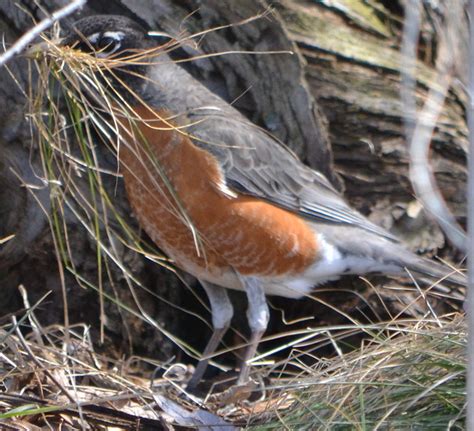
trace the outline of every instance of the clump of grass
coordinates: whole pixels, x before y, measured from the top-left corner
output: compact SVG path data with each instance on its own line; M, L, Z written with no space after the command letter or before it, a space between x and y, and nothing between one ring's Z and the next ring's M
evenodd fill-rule
M274 378L267 387L267 397L261 400L229 406L207 404L206 408L226 418L225 426L231 428L231 420L236 425L258 430L314 430L318 429L341 430L389 429L398 430L412 429L429 430L463 429L466 411L465 381L466 363L466 323L462 316L456 315L446 319L393 321L385 325L368 325L362 329L378 334L359 349L320 361L318 366L303 366L302 356L312 354L296 345L286 367L302 371L288 377ZM197 408L175 397L177 393L167 390L167 399L158 394L167 388L180 386L183 376L167 377L157 380L150 387L149 359L136 357L121 362L95 352L85 325L42 327L34 315L35 303L21 318L1 327L0 373L0 421L3 426L29 425L57 427L68 424L72 430L90 426L102 429L113 425L121 429L159 429L163 425L173 423L182 413L176 413L174 418L162 412L164 402L174 406L178 402L190 411ZM348 328L326 328L328 341L340 343L334 335ZM31 329L29 337L22 336L21 326ZM221 419L211 415L206 419L213 423Z
M357 350L338 356L311 370L307 368L301 375L278 381L279 396L289 407L283 410L270 407L278 405L270 402L268 411L253 418L254 423L261 423L254 429L265 430L280 429L303 430L326 429L384 429L419 429L428 430L463 429L466 415L466 396L465 383L467 359L466 354L467 327L464 319L458 315L453 319L441 321L421 320L402 323L398 321L381 328L378 336Z
M175 422L183 421L179 411L175 415L163 412L176 405L173 401L156 394L158 387L174 384L175 375L169 373L166 377L152 381L149 371L145 371L150 365L159 365L145 358L133 357L126 361L115 360L107 355L95 353L90 337L90 328L82 324L65 327L59 324L43 328L33 312L43 302L44 298L19 317L11 316L11 323L0 325L0 429L68 429L75 430L94 429L141 430L170 429ZM216 422L220 419L211 415L207 420ZM22 335L26 330L30 331L28 336ZM192 425L192 417L187 422Z

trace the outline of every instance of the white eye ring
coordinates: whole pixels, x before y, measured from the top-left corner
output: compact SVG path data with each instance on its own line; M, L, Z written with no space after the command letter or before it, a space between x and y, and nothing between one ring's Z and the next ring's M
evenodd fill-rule
M112 32L114 31L107 31L102 34L100 33L95 33L88 37L88 41L90 42L92 46L96 46L102 38L106 38L110 39L114 41L114 43L111 50L107 49L107 51L103 50L98 50L96 54L98 58L105 58L116 52L120 49L122 45L122 41L125 36L125 33L120 31Z
M101 35L101 33L95 33L91 35L86 39L90 42L91 45L95 45L99 39L99 38Z

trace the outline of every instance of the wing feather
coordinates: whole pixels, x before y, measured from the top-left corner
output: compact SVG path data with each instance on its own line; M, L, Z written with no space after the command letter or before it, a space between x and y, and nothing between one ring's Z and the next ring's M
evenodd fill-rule
M224 109L215 108L203 109L187 112L188 125L187 131L196 145L204 147L216 157L220 164L224 173L227 186L235 191L252 196L261 198L313 221L327 223L342 223L359 227L395 242L399 241L385 230L369 221L359 213L350 207L322 174L307 167L283 144L268 133L248 121L234 110L232 115Z

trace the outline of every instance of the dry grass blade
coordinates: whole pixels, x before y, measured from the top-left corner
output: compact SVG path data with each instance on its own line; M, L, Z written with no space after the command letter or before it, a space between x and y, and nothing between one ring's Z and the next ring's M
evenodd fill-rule
M2 238L0 238L0 245L4 244L9 241L13 239L16 236L12 234L12 235L7 236Z

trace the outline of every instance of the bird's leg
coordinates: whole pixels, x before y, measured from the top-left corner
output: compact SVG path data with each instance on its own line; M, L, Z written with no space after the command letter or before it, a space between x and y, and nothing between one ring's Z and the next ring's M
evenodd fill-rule
M222 287L200 280L201 284L205 290L209 299L211 308L213 328L213 333L193 374L187 385L187 389L191 390L197 387L203 376L208 364L211 355L215 352L222 338L229 327L233 314L233 307L229 299L226 289Z
M247 316L251 332L251 336L249 345L246 351L237 384L242 385L249 381L250 365L249 363L255 355L259 343L265 331L266 331L269 319L269 310L264 291L260 283L255 278L248 278L242 280L247 295L248 303Z

